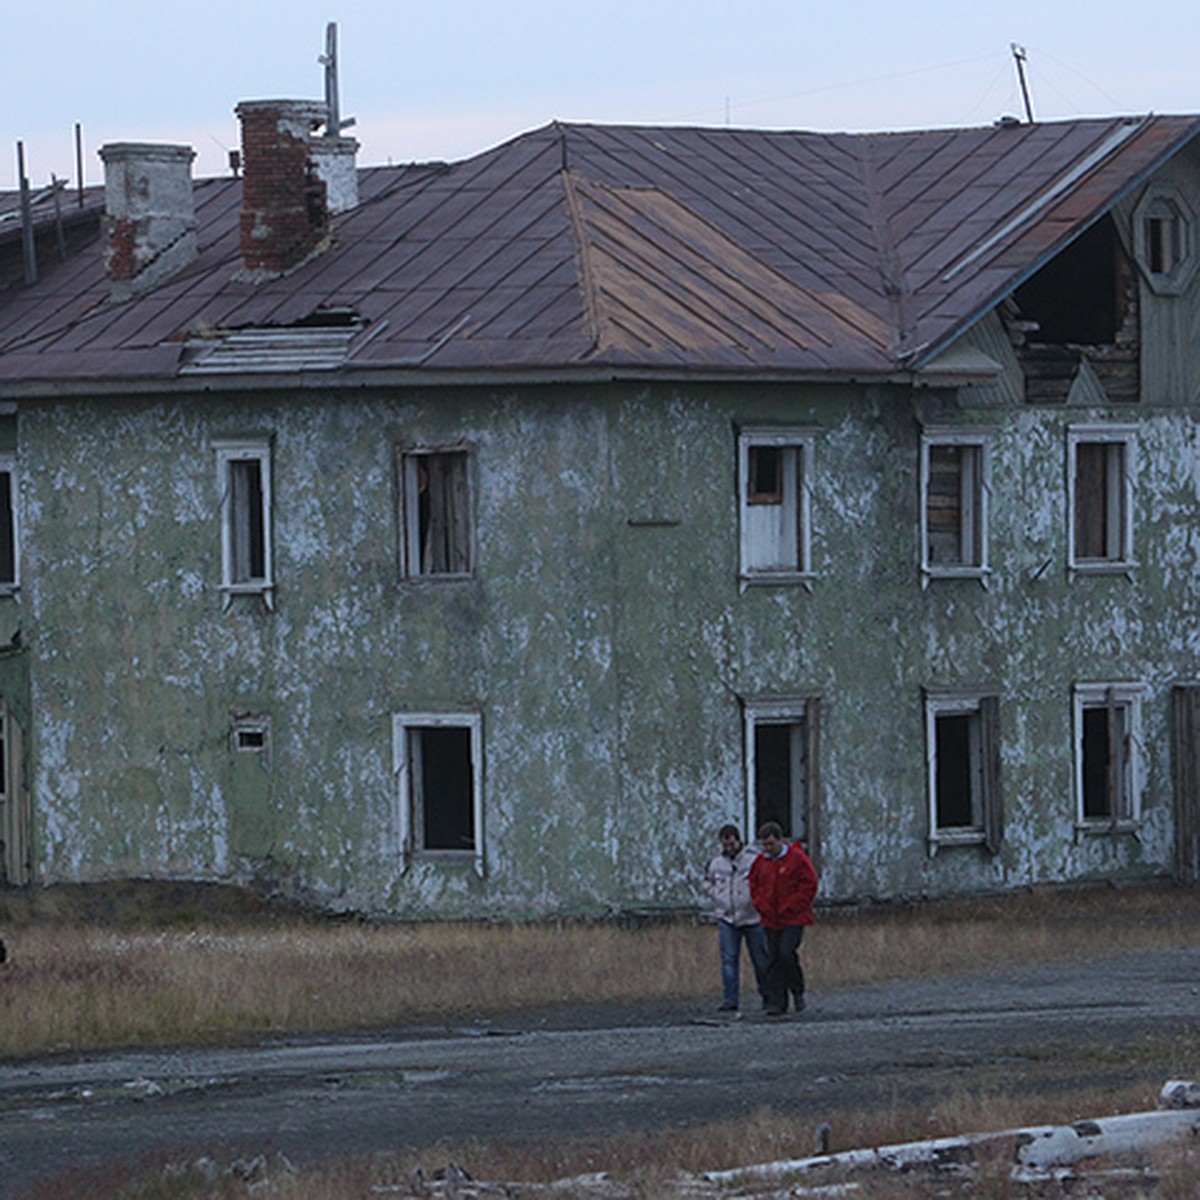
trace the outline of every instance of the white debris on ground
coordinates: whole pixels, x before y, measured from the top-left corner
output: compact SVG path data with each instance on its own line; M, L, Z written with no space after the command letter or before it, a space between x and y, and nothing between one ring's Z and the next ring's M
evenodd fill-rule
M1029 1127L813 1156L697 1175L666 1174L655 1180L623 1180L602 1172L546 1183L480 1181L452 1162L427 1176L417 1167L404 1183L374 1185L370 1195L407 1200L640 1200L652 1195L658 1200L841 1200L889 1194L879 1189L885 1180L936 1181L953 1189L946 1195L971 1195L985 1179L996 1180L997 1172L1008 1181L1004 1196L1138 1197L1147 1200L1159 1195L1152 1153L1173 1144L1194 1151L1200 1143L1200 1083L1170 1080L1162 1089L1156 1111L1085 1120L1070 1125ZM270 1175L295 1171L285 1159L273 1164L262 1158L221 1171L209 1160L201 1160L209 1173L230 1174L262 1185Z

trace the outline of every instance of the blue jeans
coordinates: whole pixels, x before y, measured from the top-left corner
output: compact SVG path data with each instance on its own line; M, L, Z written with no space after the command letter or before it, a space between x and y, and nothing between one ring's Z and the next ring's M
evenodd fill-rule
M764 996L764 976L767 960L767 950L764 932L759 925L736 926L729 922L721 920L718 924L723 992L723 1004L737 1007L739 1003L739 974L741 941L745 941L755 975L757 990Z
M764 997L767 1011L787 1012L789 993L795 998L798 1008L805 991L805 980L798 956L798 952L805 926L788 926L778 930L766 930L767 962Z

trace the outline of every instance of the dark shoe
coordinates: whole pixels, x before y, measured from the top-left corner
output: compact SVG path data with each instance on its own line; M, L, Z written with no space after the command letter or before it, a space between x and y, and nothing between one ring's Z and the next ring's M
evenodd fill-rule
M738 1012L738 1004L723 1003L717 1007L719 1012Z
M785 1010L777 1008L766 1008L764 1011L764 1015L769 1018L777 1018L785 1015Z
M806 1006L804 995L801 993L793 993L794 1012L798 1013L803 1012Z

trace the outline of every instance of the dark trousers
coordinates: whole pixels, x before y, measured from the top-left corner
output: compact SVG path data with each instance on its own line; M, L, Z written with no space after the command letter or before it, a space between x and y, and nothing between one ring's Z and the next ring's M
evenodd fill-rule
M805 991L805 981L798 954L805 926L788 926L781 929L766 929L768 957L765 978L765 1004L767 1011L787 1012L789 993L797 1000L797 1009Z

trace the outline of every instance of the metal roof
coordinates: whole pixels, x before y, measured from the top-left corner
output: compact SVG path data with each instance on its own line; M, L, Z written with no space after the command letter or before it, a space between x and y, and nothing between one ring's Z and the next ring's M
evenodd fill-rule
M286 276L255 283L239 275L240 179L201 180L195 186L200 254L194 263L150 293L119 303L110 299L98 242L45 269L37 284L0 291L0 388L238 375L286 378L303 371L362 383L372 372L413 378L732 375L774 377L885 376L926 362L1197 134L1200 118L1151 116L872 135L692 128L552 124L462 162L362 169L359 207L333 218L330 246Z

